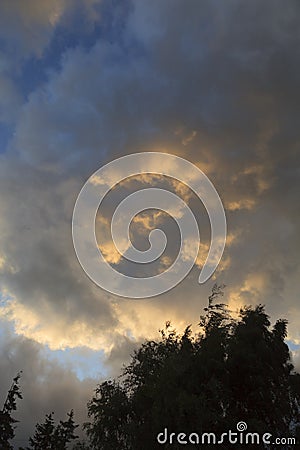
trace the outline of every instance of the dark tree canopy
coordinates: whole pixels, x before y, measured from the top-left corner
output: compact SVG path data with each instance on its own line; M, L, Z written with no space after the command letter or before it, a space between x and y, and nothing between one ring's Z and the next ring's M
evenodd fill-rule
M157 441L157 435L167 429L171 434L212 433L218 436L230 430L236 431L237 422L246 422L249 431L261 434L271 433L273 437L295 437L300 443L300 375L295 373L285 339L287 335L287 321L279 319L272 327L263 305L243 307L237 316L232 314L219 299L223 295L222 287L214 286L208 305L200 317L198 333L193 334L190 324L181 335L167 322L164 329L160 331L160 339L147 341L137 350L119 378L106 381L98 385L88 407L89 422L83 425L87 436L87 442L81 442L77 440L73 411L69 412L67 421L54 422L53 413L47 414L43 423L38 424L26 450L115 450L152 450L158 448L182 448L176 441L171 444L167 441L162 447ZM16 421L11 415L16 409L16 399L21 399L18 374L14 379L0 414L0 450L11 450ZM252 448L272 448L261 443ZM245 448L244 444L237 443L232 448ZM279 447L283 449L296 448L287 444ZM200 448L214 448L206 442ZM188 442L184 448L198 448ZM219 448L231 448L231 444L227 443Z
M133 450L163 448L195 448L195 445L158 445L156 436L166 428L174 433L213 432L220 435L229 429L236 430L236 424L240 421L246 422L249 429L258 433L270 432L275 437L296 435L299 421L300 375L293 372L288 346L284 342L287 332L287 322L279 319L272 328L264 306L242 308L238 318L233 318L225 304L217 302L223 290L215 285L204 315L200 317L200 332L194 336L189 325L181 336L167 322L159 341L147 341L133 354L131 363L127 366L119 379L104 382L98 386L88 406L90 421L84 425L92 448L107 450L116 448ZM233 448L245 448L237 445Z

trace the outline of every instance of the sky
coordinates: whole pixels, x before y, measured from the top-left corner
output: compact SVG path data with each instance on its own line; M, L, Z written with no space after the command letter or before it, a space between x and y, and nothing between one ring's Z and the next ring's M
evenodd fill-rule
M146 339L158 337L158 331L169 319L179 331L192 322L195 329L214 283L226 284L224 300L234 312L243 305L265 304L273 322L278 318L288 319L288 339L296 367L300 368L299 246L300 108L300 3L296 0L283 3L277 0L229 1L212 0L2 0L0 8L0 403L17 371L23 370L21 382L24 399L19 404L18 417L22 419L17 436L20 442L33 431L34 423L53 410L59 420L73 407L78 421L84 420L87 402L98 382L110 376L117 376L135 348ZM184 187L162 179L136 179L116 188L97 215L97 238L109 262L125 272L128 268L114 248L109 233L109 222L114 206L125 194L149 185L173 188L193 209L201 227L200 254L190 274L174 289L156 297L142 300L120 298L96 286L83 271L76 257L72 242L71 223L75 201L84 183L99 168L116 158L138 152L164 152L185 158L201 169L213 183L223 203L227 220L227 242L221 261L213 277L201 286L196 282L210 243L209 223L203 207ZM153 270L162 270L178 250L176 230L172 218L150 211L134 218L131 233L142 248L150 231L157 226L165 227L169 245L165 256Z

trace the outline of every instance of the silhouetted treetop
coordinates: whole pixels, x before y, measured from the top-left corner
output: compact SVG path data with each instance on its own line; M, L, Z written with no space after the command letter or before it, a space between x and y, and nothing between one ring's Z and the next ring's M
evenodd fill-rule
M299 421L300 387L300 376L294 373L288 347L284 341L287 334L287 321L279 319L272 328L263 305L245 307L240 310L238 318L233 317L226 304L219 301L225 287L215 285L199 324L200 332L193 334L190 324L181 335L167 322L164 329L160 331L160 340L148 340L135 351L130 362L119 379L101 383L97 388L94 396L88 405L89 422L84 425L92 448L103 450L117 448L137 450L161 448L155 437L165 428L175 433L207 432L222 433L230 429L236 429L236 424L243 419L254 432L268 432L275 436L289 436L297 434L297 425ZM184 448L196 448L186 444ZM177 448L175 444L169 448Z
M2 410L0 410L0 450L9 450L13 448L9 441L13 439L15 435L15 425L18 421L12 417L13 410L15 412L17 408L16 399L23 399L20 389L19 385L19 381L22 372L19 372L13 380L12 384L9 390L3 406Z

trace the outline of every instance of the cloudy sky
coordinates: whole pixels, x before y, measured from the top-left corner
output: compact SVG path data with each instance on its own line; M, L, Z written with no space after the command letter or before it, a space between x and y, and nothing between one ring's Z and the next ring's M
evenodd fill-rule
M73 406L78 420L83 420L86 404L97 382L105 377L116 375L135 347L146 338L154 337L167 319L180 330L189 323L196 325L214 282L226 283L225 300L233 311L242 305L264 303L272 319L283 317L289 320L289 343L298 365L297 349L300 344L299 267L300 89L300 5L298 1L257 0L187 0L1 0L0 9L0 367L0 402L16 372L23 369L22 386L24 399L19 405L20 428L18 438L22 440L39 418L53 409L59 419ZM220 195L226 212L228 231L227 244L220 265L212 278L201 286L197 281L209 244L209 223L203 208L185 187L164 182L189 203L202 227L200 253L194 268L186 279L171 291L151 299L137 300L120 298L106 292L91 282L78 263L72 242L71 223L75 201L83 184L100 167L118 157L132 153L149 151L171 153L193 162L210 178ZM127 192L164 181L150 179L130 181L130 186L119 186L98 212L97 229L98 242L110 263L121 269L127 270L112 244L108 224L114 205ZM157 226L165 227L169 245L167 252L154 270L161 270L169 264L178 249L176 229L171 219L154 211L135 217L131 232L142 250L146 235Z

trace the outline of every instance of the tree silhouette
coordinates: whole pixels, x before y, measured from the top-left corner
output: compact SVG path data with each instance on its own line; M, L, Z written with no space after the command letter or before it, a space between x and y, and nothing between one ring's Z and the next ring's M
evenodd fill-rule
M240 309L239 318L235 319L224 304L217 301L222 294L222 287L214 286L205 314L200 317L200 332L194 336L189 325L181 336L167 323L159 341L146 341L133 355L130 363L117 380L106 381L98 386L92 399L88 405L89 422L84 425L92 448L103 450L117 448L136 450L162 448L155 438L166 428L172 433L213 432L220 435L230 429L235 430L238 422L245 421L249 429L258 433L270 433L274 436L296 436L299 422L300 386L300 375L294 373L288 348L284 341L287 331L286 320L278 320L272 329L263 305ZM173 444L166 443L165 448L182 448ZM211 445L202 445L201 448L211 448ZM185 448L196 448L187 444ZM244 446L235 445L236 449Z
M229 405L233 417L242 417L259 432L265 432L271 430L278 435L283 435L292 419L293 414L290 384L290 374L293 367L290 362L288 346L284 342L287 326L286 321L281 320L277 321L273 329L269 330L270 322L263 306L259 305L255 309L247 308L241 311L241 321L237 324L233 338L230 340L227 364L230 376L229 382L231 395Z
M74 421L74 415L73 410L71 410L66 421L61 421L56 425L53 418L53 413L47 414L44 423L36 425L34 437L29 439L30 447L27 447L26 450L66 450L69 443L78 438L74 433L78 426ZM24 398L23 397L19 387L19 382L22 372L19 372L14 379L6 397L2 410L0 410L0 450L13 450L13 446L9 441L13 440L15 433L15 424L19 422L12 417L12 412L17 410L16 400ZM79 443L78 449L84 449L88 448L83 443L81 448ZM24 450L21 446L18 450Z
M300 441L300 375L294 372L288 347L285 342L287 334L287 321L280 319L272 327L263 305L242 308L237 319L219 299L223 294L223 286L215 285L203 313L200 317L198 333L194 334L189 324L181 335L167 322L164 329L160 330L160 340L147 340L133 354L130 362L117 379L105 381L97 386L94 396L88 404L89 421L83 425L88 438L88 443L77 441L74 445L76 425L72 409L66 421L54 422L53 413L46 415L44 422L38 424L26 450L65 450L72 445L74 450L110 450L116 448L124 450L151 450L162 447L156 440L159 434L165 438L166 429L169 434L163 448L182 448L174 442L170 443L170 433L189 435L195 432L199 435L210 433L220 436L229 430L236 430L237 423L243 421L251 431L260 434L271 433L273 437L295 437ZM16 399L22 398L19 386L20 372L14 379L0 414L0 450L11 450L16 421L11 415L16 409ZM212 448L211 444L205 441L200 448ZM233 444L236 449L245 448L244 443ZM271 448L260 443L253 448ZM284 449L295 448L287 444L280 447ZM223 448L232 448L230 444L224 444ZM196 448L188 443L185 448Z
M33 437L29 439L30 447L27 447L27 450L66 450L69 443L78 437L74 433L78 425L74 421L74 415L73 410L71 410L66 421L61 421L56 425L53 418L53 412L47 415L46 416L44 423L36 425L35 433Z
M14 447L8 442L13 439L15 434L15 425L18 421L11 416L12 412L16 410L16 399L23 399L19 386L19 380L21 375L21 371L13 380L13 382L9 390L5 401L2 410L0 410L0 448L3 450L10 450Z

